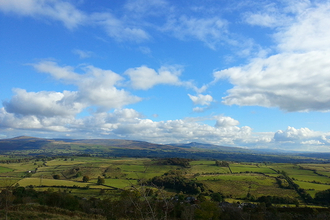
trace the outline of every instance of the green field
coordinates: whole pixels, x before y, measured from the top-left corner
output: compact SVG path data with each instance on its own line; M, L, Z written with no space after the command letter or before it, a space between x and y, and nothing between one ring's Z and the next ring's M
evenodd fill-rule
M213 192L219 192L229 199L235 199L244 200L248 196L256 198L263 196L277 196L295 198L300 198L295 189L289 189L286 181L282 178L282 184L285 188L279 186L275 178L281 177L281 172L285 172L293 181L308 192L314 198L315 193L330 188L330 177L330 165L326 164L279 164L274 163L270 164L258 163L237 163L229 162L229 167L224 167L216 166L215 160L200 160L190 161L190 166L186 167L182 167L177 165L166 165L158 164L157 161L145 158L110 158L88 157L73 157L71 158L59 158L43 160L35 159L26 162L18 163L3 163L0 167L0 187L7 187L17 184L24 187L34 187L39 190L46 190L49 188L69 188L71 194L86 197L103 197L100 193L100 189L107 190L105 195L114 194L118 194L113 190L120 189L128 189L132 187L140 187L139 183L140 179L145 181L157 176L161 176L170 170L180 170L186 178L203 183L208 191ZM101 185L97 185L98 177L104 178L104 183ZM83 176L89 176L89 182L83 182ZM53 175L58 175L61 179L54 179ZM169 191L173 194L173 189Z
M229 174L223 175L203 176L199 176L198 179L207 185L211 190L216 192L220 192L227 196L231 198L242 198L246 197L249 192L253 197L258 197L266 195L275 196L288 196L293 198L298 196L295 191L292 190L282 189L277 186L274 179L263 175L257 174L247 174Z
M6 173L14 171L13 170L7 167L1 167L0 165L0 173Z

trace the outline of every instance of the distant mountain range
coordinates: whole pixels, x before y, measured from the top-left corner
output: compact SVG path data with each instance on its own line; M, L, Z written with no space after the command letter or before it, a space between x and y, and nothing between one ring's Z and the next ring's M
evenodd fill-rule
M150 142L141 141L118 139L48 139L25 136L14 137L16 138L4 139L0 139L0 151L24 150L28 150L47 149L51 146L56 148L56 146L71 145L80 145L89 146L87 145L110 147L117 147L129 149L148 149L171 150L176 150L198 151L198 149L205 149L221 151L230 152L250 152L250 150L234 147L228 147L216 145L193 142L185 144L166 144L168 145L149 143Z
M115 139L48 139L24 136L14 137L16 138L4 139L0 139L0 154L39 156L64 156L81 155L96 156L119 157L182 157L196 159L202 158L235 161L249 161L292 162L309 162L318 161L329 162L330 154L322 153L311 153L289 154L283 155L283 152L253 150L235 147L229 147L195 142L180 144L177 143L164 145L151 143L142 141Z

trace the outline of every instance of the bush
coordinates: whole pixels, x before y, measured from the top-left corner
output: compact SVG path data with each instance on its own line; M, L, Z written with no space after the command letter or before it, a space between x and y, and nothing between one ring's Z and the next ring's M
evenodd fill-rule
M56 179L60 179L60 175L56 174L52 176L54 177L52 178Z
M102 178L99 176L97 181L97 185L103 185L105 182L104 178Z
M83 177L83 182L88 182L90 179L90 177L86 175L84 176Z

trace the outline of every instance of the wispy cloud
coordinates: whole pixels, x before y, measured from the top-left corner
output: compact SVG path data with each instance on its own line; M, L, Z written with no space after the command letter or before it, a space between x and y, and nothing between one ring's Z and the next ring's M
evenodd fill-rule
M166 24L162 29L164 31L169 32L174 36L180 39L196 39L201 41L214 50L217 43L224 39L227 31L227 23L225 20L218 17L206 18L198 18L190 17L183 15L178 18L170 18Z
M80 49L76 49L72 50L73 53L77 55L82 59L88 58L92 56L93 54L94 53L90 51L78 50Z
M66 27L70 29L75 28L80 25L86 22L88 16L83 12L77 9L76 7L69 3L64 1L57 1L51 0L47 1L41 0L12 0L8 1L4 0L0 0L0 10L9 13L13 13L26 16L41 16L45 18L50 18L59 21L63 22Z

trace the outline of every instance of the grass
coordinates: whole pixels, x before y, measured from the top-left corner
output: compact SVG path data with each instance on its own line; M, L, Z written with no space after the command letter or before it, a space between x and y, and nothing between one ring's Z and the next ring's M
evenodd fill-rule
M291 178L294 178L295 180L311 182L315 181L318 182L322 183L326 183L330 184L330 178L326 177L320 176L314 174L312 175L291 175Z
M0 173L6 173L14 171L12 170L14 169L7 168L9 167L1 167L0 165Z
M253 165L239 164L230 164L230 167L233 173L249 172L260 173L270 174L274 174L277 173L268 167L257 164Z
M230 172L228 168L226 167L219 167L214 164L214 162L213 160L213 164L203 164L205 163L195 165L193 166L189 169L188 170L191 174L195 174L197 173L201 174L206 173L220 173L225 174Z
M137 181L135 180L117 179L105 179L105 181L104 185L105 185L118 188L123 189L127 187L130 187L132 185L136 185L137 183Z
M306 190L313 198L317 192L325 190L330 189L330 185L317 184L313 183L298 181L293 181L301 187L299 188L302 188Z
M75 181L61 180L38 178L25 178L23 179L22 179L17 183L21 186L25 187L30 185L37 186L43 185L44 186L66 186L71 187L75 185L81 187L87 187L85 186L90 185L89 183L77 182Z
M223 175L205 176L201 176L196 179L201 180L207 187L213 191L223 193L225 196L235 198L245 198L249 192L253 196L257 198L264 195L271 195L296 197L297 195L294 190L282 189L275 184L275 180L272 178L257 174L234 174L232 175Z
M190 168L185 168L173 165L158 165L154 160L143 158L108 158L86 157L73 157L73 159L69 158L59 158L45 162L33 160L28 162L3 164L0 167L0 187L4 187L18 183L21 186L28 186L33 185L39 190L46 190L55 186L71 187L77 186L82 188L69 188L72 194L88 198L92 197L103 198L110 195L112 196L116 194L112 187L123 189L127 189L132 185L138 186L138 179L150 179L156 176L162 175L170 170L180 169L185 173L187 178L195 178L205 184L207 188L215 192L220 192L231 199L245 199L248 193L256 198L265 195L277 196L297 198L297 193L291 189L282 189L276 184L275 177L280 176L272 168L276 170L285 171L300 187L305 189L314 197L316 192L323 190L329 189L330 185L310 183L316 181L322 183L330 183L330 178L318 175L312 171L306 169L312 169L323 175L330 174L330 165L326 164L280 164L246 163L230 163L230 167L233 173L232 175L227 167L219 167L215 165L215 161L210 160L190 161ZM104 185L97 185L97 176L106 177ZM81 182L84 175L91 177L88 183ZM29 170L34 171L31 177L27 178L22 178L27 175ZM59 174L61 178L60 180L53 179L53 174ZM106 190L105 196L100 194L101 188ZM41 184L45 187L38 188ZM89 188L83 189L88 186Z
M21 178L9 177L0 177L0 188L5 187L7 187L15 185L20 179ZM1 192L1 188L0 190Z

